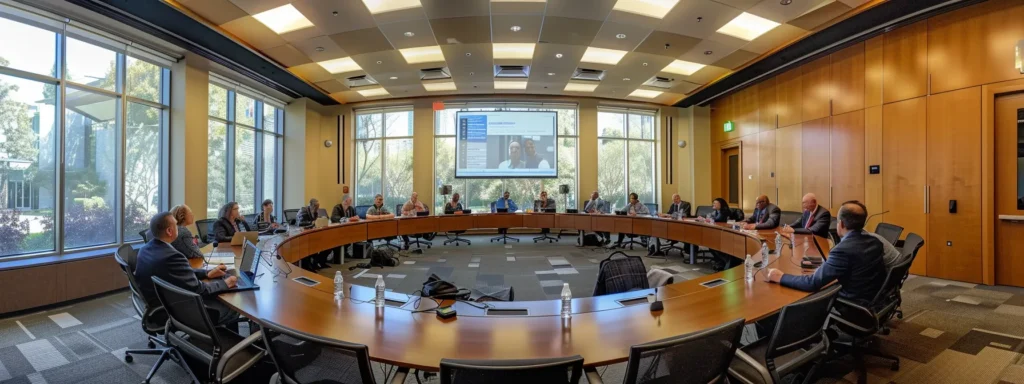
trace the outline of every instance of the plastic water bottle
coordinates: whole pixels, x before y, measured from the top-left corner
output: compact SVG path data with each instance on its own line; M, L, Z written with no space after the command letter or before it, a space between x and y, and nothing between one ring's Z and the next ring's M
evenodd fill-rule
M777 256L777 258L781 256L783 240L781 233L777 232L776 233L777 235L775 239L775 252Z
M375 304L376 308L383 308L385 303L385 285L384 280L382 275L378 275L375 285L376 293Z
M570 289L568 283L563 283L563 288L561 292L561 300L562 304L561 313L561 319L567 319L571 317L571 301L572 297Z
M344 290L344 282L342 274L340 271L336 271L334 279L334 290L335 298L339 299L345 297Z
M754 279L754 262L751 255L747 254L744 264L745 270L745 278L747 282L752 282Z
M771 262L769 250L766 242L762 244L761 253L761 257L762 263L761 268L759 268L763 270L767 268L768 264Z

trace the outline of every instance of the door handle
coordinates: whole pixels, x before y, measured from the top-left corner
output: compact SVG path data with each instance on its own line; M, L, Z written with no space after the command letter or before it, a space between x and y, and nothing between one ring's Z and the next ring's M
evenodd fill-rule
M929 215L930 211L930 188L927 184L924 187L924 213Z

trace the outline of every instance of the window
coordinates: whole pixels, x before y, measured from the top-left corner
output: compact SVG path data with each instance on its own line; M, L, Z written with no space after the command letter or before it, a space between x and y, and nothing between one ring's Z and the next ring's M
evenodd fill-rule
M125 41L0 5L0 34L19 37L0 44L0 239L0 257L36 253L62 252L66 250L115 245L140 239L139 231L145 230L152 215L167 208L166 158L169 80L171 59L133 47ZM62 181L60 191L56 188L58 179Z
M398 108L394 109L356 110L355 173L356 186L354 201L356 205L373 205L375 194L384 195L384 206L393 212L397 205L407 201L412 192L413 142L413 111L409 108Z
M208 152L208 183L207 218L216 218L220 207L230 201L238 202L242 215L259 213L261 202L266 199L280 202L279 176L280 172L283 124L283 109L266 102L270 98L253 96L257 94L231 85L227 81L219 81L209 85ZM276 203L275 210L283 209Z
M602 109L598 111L598 189L602 197L612 205L613 209L620 209L626 206L629 193L637 193L641 203L656 203L655 115L653 111Z
M443 185L452 185L452 192L460 194L462 203L465 208L480 212L489 211L491 202L495 201L506 190L510 192L510 197L522 209L532 208L532 201L537 199L541 190L547 191L550 197L554 199L559 212L577 206L577 123L578 107L572 104L498 104L473 103L464 105L446 104L446 109L435 112L435 187L434 210L440 210L450 196L440 195L439 187ZM557 111L558 177L545 179L454 179L455 161L455 116L457 111L504 111ZM557 188L561 185L569 185L569 194L561 194Z

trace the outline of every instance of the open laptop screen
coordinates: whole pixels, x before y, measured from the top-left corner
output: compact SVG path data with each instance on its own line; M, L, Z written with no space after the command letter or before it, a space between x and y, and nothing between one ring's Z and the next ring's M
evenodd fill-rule
M237 271L252 272L254 275L259 264L256 260L258 249L252 242L246 241L244 247L242 257L240 263L237 267Z

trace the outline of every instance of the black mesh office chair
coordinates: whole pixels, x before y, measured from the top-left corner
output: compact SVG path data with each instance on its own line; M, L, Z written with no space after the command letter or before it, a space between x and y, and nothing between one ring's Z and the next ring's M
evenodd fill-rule
M731 208L732 213L730 218L738 222L744 220L745 216L745 214L742 209L738 208Z
M501 241L504 245L509 241L519 242L520 240L516 238L508 236L507 233L508 228L498 228L499 233L500 235L490 239L490 242ZM496 212L495 202L491 202L490 205L491 212Z
M208 382L221 383L230 382L263 358L265 352L256 345L263 334L258 331L245 338L223 327L215 327L205 307L201 296L193 292L186 291L157 277L153 277L156 294L163 306L169 318L166 331L166 340L169 346L175 349L177 353L187 355L208 367L206 377ZM185 363L186 370L194 382L200 382Z
M568 357L545 359L497 360L469 360L441 359L440 366L440 378L442 384L474 384L553 383L574 384L578 383L582 375L583 365L583 358L576 355Z
M285 220L286 223L290 225L296 225L296 221L299 209L284 209L283 212Z
M904 229L903 227L894 224L886 223L878 223L875 229L876 234L880 235L891 243L891 244L896 245Z
M410 244L415 244L418 249L421 245L425 245L429 249L432 245L431 241L424 240L428 235L424 233L419 233L417 234L409 235L404 237L403 240L407 238L412 238L409 240L404 242L407 249ZM396 215L402 215L402 209L404 204L396 204ZM429 209L427 212L429 213Z
M631 347L624 377L623 384L688 383L720 383L725 382L728 367L734 356L739 345L744 325L744 319L738 319L715 327L688 334L676 336ZM602 382L594 369L586 369L587 380L592 384Z
M256 220L257 214L254 213L252 214L243 215L242 219L248 224L250 228L257 228Z
M541 228L541 236L535 237L532 240L535 242L547 240L550 243L557 242L560 238L560 233L558 237L554 237L550 236L550 228ZM541 212L540 204L540 200L534 200L533 205L534 212Z
M753 384L783 383L782 378L812 363L813 365L802 381L806 383L813 382L816 371L829 349L829 340L825 335L824 329L841 287L837 283L795 303L785 306L780 312L771 335L760 339L739 349L729 368L729 375L732 380L739 383Z
M599 263L599 272L592 296L597 296L631 291L649 288L649 282L647 278L647 272L641 257L637 256L630 256L620 251L613 253Z
M835 217L831 217L830 221L829 232L830 239L832 243L831 245L838 244L841 239L838 233L837 227L838 223L838 219Z
M781 220L780 226L785 225L792 225L799 220L802 216L802 212L786 211L782 211L780 215L780 222Z
M376 383L369 358L367 346L329 339L292 330L269 321L263 321L262 331L264 344L278 371L271 379L271 383L293 384L316 383L320 384L339 383ZM392 383L403 383L408 373L408 368L398 368Z
M200 220L196 220L195 223L198 233L199 238L206 243L212 243L212 239L210 237L212 233L212 227L213 223L217 221L217 219L204 219Z
M466 243L467 245L471 245L471 241L467 239L461 238L460 235L465 233L465 230L461 230L459 231L449 231L446 235L447 239L443 243L443 245L447 245L453 243L457 246L461 243ZM445 210L443 214L449 215L453 215L454 211ZM451 236L454 235L454 237Z
M148 230L143 230L138 232L144 243L148 243L150 241L149 232Z
M357 216L361 219L365 220L368 209L372 206L370 205L357 205L353 207L355 211Z
M903 258L909 258L911 261L911 266L917 255L924 244L924 239L915 233L912 232L908 234L904 242L904 245L900 252ZM908 273L903 276L900 285L900 289L896 290L895 294L897 295L897 305L895 311L895 316L899 319L903 319L903 312L901 307L902 301L901 291L904 283L909 275L909 268Z
M713 210L713 206L697 206L695 212L695 216L698 217L707 217L707 215L713 213L714 209Z
M169 348L160 334L164 333L167 317L162 307L150 308L142 295L134 276L134 272L137 261L137 253L130 245L124 244L115 251L114 257L120 268L128 280L132 303L137 314L141 319L142 330L148 335L147 349L126 349L124 357L125 362L130 363L134 362L134 355L152 355L159 356L149 372L143 382L148 384L159 368L166 361L170 359L181 365L186 364L176 350Z
M624 248L627 244L632 251L634 244L639 245L646 247L648 246L648 238L645 236L639 236L635 234L624 234L628 238L620 245ZM658 204L652 203L644 203L648 210L650 216L656 216L658 211Z

